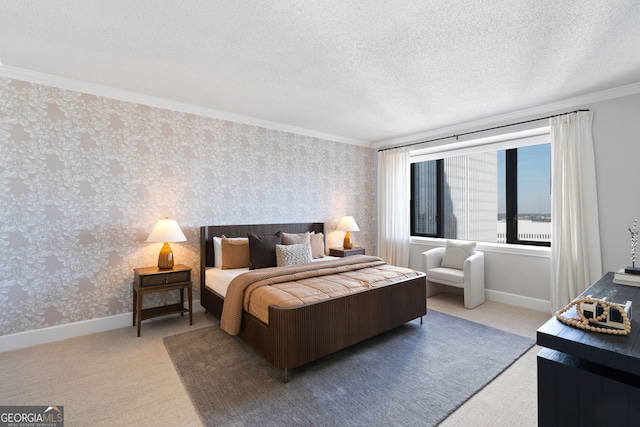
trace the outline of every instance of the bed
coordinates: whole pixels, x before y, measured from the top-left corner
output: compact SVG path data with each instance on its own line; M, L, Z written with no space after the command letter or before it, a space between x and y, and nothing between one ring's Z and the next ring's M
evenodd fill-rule
M413 271L414 277L400 279L394 283L324 300L291 307L268 306L268 323L242 310L238 336L276 368L284 369L284 382L288 381L288 371L394 328L426 314L426 281L424 273ZM206 226L200 227L201 261L200 277L201 305L219 319L223 314L225 297L207 284L207 272L216 265L213 237L225 236L229 238L244 237L249 233L269 235L279 232L290 233L309 233L326 236L324 223L291 223L285 224ZM351 258L363 257L362 261L370 263L372 257L359 255ZM342 265L343 261L332 261L328 262Z

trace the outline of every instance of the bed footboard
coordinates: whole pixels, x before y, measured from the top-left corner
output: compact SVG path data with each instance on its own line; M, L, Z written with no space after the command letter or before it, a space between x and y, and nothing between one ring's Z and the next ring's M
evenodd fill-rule
M317 303L291 308L269 307L269 326L248 315L244 316L240 336L246 342L274 366L283 369L294 368L335 352L394 328L426 314L426 282L425 275L399 283Z

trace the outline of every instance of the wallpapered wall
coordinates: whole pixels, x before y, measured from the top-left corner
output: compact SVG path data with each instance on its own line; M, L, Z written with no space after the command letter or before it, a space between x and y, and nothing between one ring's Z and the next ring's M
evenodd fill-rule
M343 214L354 215L362 232L353 233L355 244L374 252L374 178L372 149L136 104L0 77L0 299L0 335L114 315L132 311L132 268L155 265L161 244L144 243L156 221L166 216L178 221L189 241L172 244L176 261L193 267L194 299L199 298L199 225L230 224L324 221L328 227L328 246L340 246L343 233L332 231ZM175 300L176 296L159 293L145 300L145 307Z

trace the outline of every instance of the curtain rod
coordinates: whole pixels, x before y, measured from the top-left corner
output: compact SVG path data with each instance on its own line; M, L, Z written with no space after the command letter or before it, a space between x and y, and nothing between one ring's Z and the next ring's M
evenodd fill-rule
M546 120L551 118L579 112L583 112L590 111L587 109L580 109L569 112L561 113L544 117L513 123L489 128L462 133L433 139L401 145L390 147L381 148L377 152L406 147L443 140L445 139L454 138L458 139L458 137L487 131L494 130L517 125L529 123L542 120Z

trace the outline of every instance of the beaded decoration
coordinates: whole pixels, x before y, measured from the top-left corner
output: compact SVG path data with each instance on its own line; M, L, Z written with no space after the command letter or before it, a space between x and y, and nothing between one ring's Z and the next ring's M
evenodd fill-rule
M631 330L631 324L626 312L621 309L619 305L608 301L587 297L574 301L556 313L556 318L563 323L582 329L602 333L617 335L628 335ZM616 329L604 327L599 327L593 326L589 323L605 320L608 316L610 307L614 307L619 310L622 316L625 329ZM603 309L603 313L597 317L589 319L585 317L580 308L580 303L599 304ZM578 317L564 317L563 314L575 306Z

